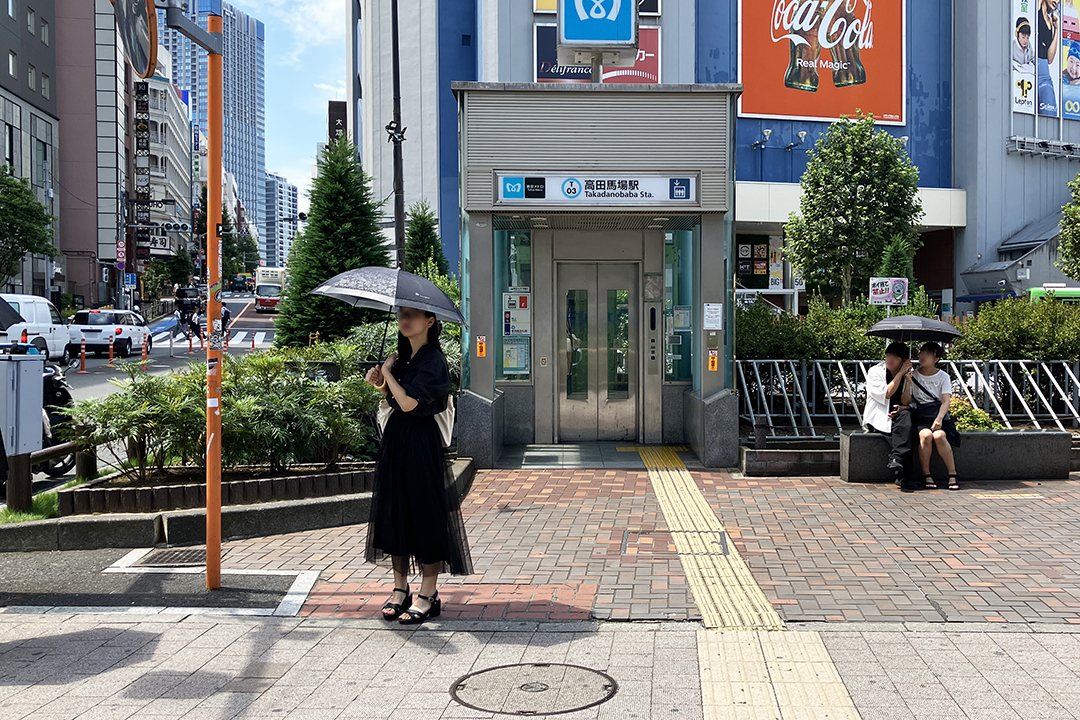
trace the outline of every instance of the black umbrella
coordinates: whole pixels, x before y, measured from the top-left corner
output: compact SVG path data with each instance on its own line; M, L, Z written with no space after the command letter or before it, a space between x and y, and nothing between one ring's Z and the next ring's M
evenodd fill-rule
M388 311L408 307L432 313L442 320L467 326L463 316L452 300L430 280L401 270L381 267L367 267L344 272L328 280L310 292L337 299L357 307L364 307Z
M870 336L874 336L902 342L926 341L951 342L962 333L950 323L917 316L899 316L886 319L874 325L866 334Z
M15 324L25 322L19 313L4 299L0 297L0 329L5 331Z

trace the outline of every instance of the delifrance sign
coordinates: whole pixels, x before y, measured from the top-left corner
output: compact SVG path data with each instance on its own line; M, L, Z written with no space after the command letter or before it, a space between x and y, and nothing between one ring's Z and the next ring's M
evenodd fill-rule
M878 123L901 125L905 124L906 88L906 0L879 1L857 0L740 0L739 5L739 81L745 86L739 102L740 116L833 121L844 115L854 116L859 110L873 115Z
M552 24L535 24L534 29L534 81L541 83L590 83L592 70L590 65L561 64L558 59L556 26ZM640 27L639 32L639 42L637 59L634 67L602 67L601 84L623 83L655 84L660 82L660 27Z
M589 206L698 205L698 177L694 175L681 176L631 175L619 173L599 173L590 171L577 175L548 175L513 173L496 173L497 205Z

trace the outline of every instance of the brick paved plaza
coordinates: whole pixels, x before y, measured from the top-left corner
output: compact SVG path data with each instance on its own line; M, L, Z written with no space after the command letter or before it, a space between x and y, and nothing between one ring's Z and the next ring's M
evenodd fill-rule
M515 663L567 663L605 672L619 685L612 700L559 718L860 718L871 720L1078 718L1080 710L1080 482L968 485L959 493L940 491L903 495L891 486L845 485L835 478L752 479L721 472L691 471L694 489L716 516L715 550L691 551L682 539L691 517L656 492L658 479L649 470L554 470L480 471L463 507L477 574L444 582L445 616L412 630L376 619L391 586L387 571L363 563L365 527L353 526L226 543L225 568L252 571L317 571L318 579L296 617L251 617L128 609L122 614L39 610L0 613L0 718L45 720L107 718L502 718L460 705L449 694L454 681L473 671ZM740 559L781 621L785 631L708 626L692 587L697 560L711 556Z

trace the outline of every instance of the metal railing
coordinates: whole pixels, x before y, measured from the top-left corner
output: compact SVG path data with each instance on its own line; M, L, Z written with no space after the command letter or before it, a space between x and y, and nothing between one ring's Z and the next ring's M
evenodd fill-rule
M736 364L736 378L740 399L740 418L751 425L764 424L771 437L795 439L821 439L862 425L862 412L865 406L867 373L878 361L802 360L738 360ZM1058 429L1080 428L1080 362L1016 360L943 361L940 366L952 377L953 394L966 400L974 407L981 409L1007 428L1026 427Z

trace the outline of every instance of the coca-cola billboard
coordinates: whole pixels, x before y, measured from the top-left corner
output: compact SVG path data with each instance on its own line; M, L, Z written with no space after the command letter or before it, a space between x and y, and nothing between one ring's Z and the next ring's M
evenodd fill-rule
M741 35L739 57L740 82L745 86L740 101L740 116L821 120L829 121L861 111L872 114L880 124L905 124L906 80L905 15L907 0L739 0Z

